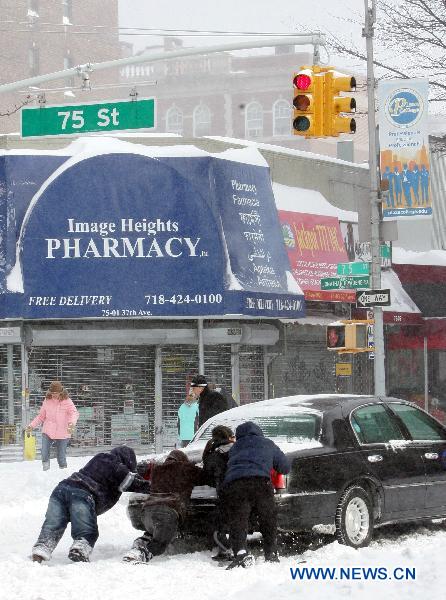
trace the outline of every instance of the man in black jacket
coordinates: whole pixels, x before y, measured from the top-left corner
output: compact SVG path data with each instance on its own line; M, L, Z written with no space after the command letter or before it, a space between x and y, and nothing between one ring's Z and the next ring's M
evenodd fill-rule
M265 560L271 562L278 562L277 545L277 514L274 496L274 490L271 480L271 469L283 474L289 473L290 465L288 458L272 440L265 438L259 426L252 422L245 422L236 428L236 443L229 452L229 459L220 494L223 509L229 518L230 540L235 560L227 567L231 569L238 566L247 567L254 563L254 558L247 552L246 545L250 514L254 511L258 517L260 531L263 537Z
M212 433L212 437L207 443L203 453L203 473L206 484L216 488L218 498L225 475L230 451L235 441L235 437L232 431L228 426L220 425L213 428ZM218 548L218 552L214 559L233 559L232 552L229 546L229 534L228 517L223 513L223 508L219 502L217 516L217 529L214 531L213 538Z
M228 405L226 400L219 392L211 390L208 385L206 379L203 375L196 375L191 382L190 387L193 393L199 400L199 408L197 416L198 422L197 428L201 427L202 424L210 418L228 409Z
M58 484L51 494L43 526L31 553L33 561L40 562L50 559L53 551L60 540L69 522L71 521L71 533L74 540L68 555L71 560L77 562L88 562L90 554L98 538L97 516L105 512L115 505L124 491L146 493L150 492L150 484L136 473L136 456L134 450L126 446L120 446L108 452L96 454L83 468Z

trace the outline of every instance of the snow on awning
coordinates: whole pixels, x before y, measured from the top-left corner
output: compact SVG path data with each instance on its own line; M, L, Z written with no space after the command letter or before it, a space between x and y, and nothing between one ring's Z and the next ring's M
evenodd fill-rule
M282 317L296 318L304 315L303 293L291 272L274 201L268 167L260 154L254 148L231 150L215 155L189 147L152 148L110 138L92 137L76 141L65 151L4 152L0 154L0 262L0 318L122 318L223 316Z

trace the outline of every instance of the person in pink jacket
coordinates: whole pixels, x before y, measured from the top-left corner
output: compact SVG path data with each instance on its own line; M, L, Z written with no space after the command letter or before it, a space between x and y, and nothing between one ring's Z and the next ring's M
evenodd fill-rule
M50 467L50 447L53 441L56 443L58 464L60 468L67 468L66 455L66 450L74 427L78 419L79 414L74 404L59 381L53 381L50 386L42 405L39 414L31 422L27 428L28 432L42 424L42 444L41 453L43 470L48 470Z

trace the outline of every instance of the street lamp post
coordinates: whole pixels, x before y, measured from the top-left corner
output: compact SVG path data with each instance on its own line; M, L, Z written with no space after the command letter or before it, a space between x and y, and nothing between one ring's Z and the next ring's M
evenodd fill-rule
M380 244L381 200L380 201L377 153L375 106L375 85L373 53L374 24L376 20L376 7L375 0L364 0L365 10L365 25L362 36L366 38L367 62L368 126L369 146L370 188L371 217L370 222L371 264L371 281L373 289L381 289L381 267ZM374 341L375 345L374 360L374 389L376 395L385 395L386 391L385 384L385 356L384 341L383 312L381 307L374 307Z

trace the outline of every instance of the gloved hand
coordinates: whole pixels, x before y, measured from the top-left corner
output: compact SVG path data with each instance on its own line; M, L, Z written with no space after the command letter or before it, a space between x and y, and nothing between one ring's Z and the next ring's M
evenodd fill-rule
M33 428L29 425L28 425L25 430L26 433L29 434L32 432Z
M74 428L74 424L70 424L72 423L68 424L67 431L69 435L72 435Z

